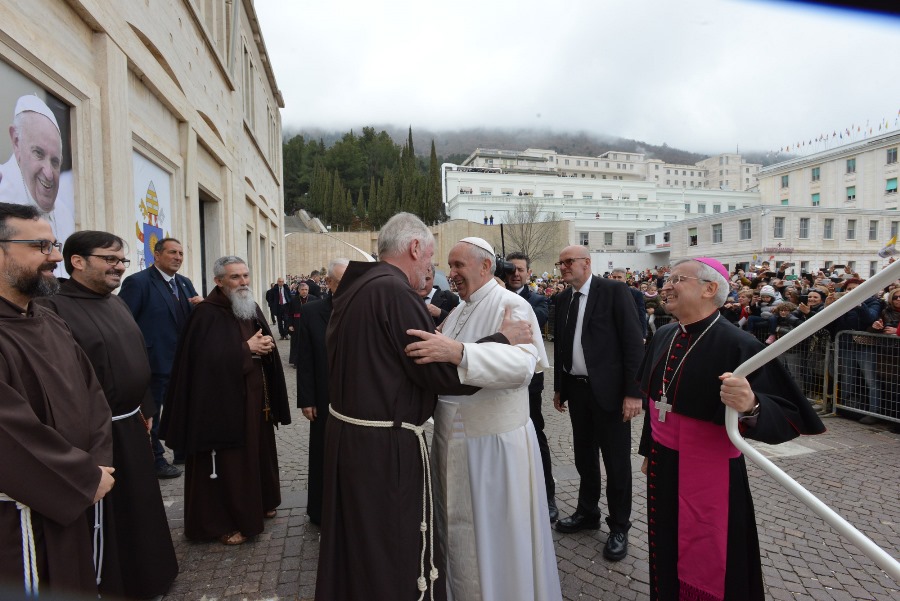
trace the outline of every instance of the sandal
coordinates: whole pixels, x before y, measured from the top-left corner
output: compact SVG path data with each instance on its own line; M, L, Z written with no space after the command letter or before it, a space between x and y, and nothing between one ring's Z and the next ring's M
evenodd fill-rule
M277 516L277 509L273 509L273 510L265 512L264 517L268 519L271 519Z
M239 531L237 531L230 534L222 535L219 540L222 544L230 546L240 545L246 542L247 538L242 535Z

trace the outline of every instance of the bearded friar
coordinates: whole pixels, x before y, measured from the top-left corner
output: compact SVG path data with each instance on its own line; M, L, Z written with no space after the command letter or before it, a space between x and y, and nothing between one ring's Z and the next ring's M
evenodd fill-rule
M185 480L185 536L192 540L217 540L227 545L241 544L264 530L264 518L273 518L281 501L274 427L290 423L290 413L281 360L267 320L253 299L249 269L244 260L235 256L225 256L214 263L215 288L191 313L178 346L159 434L169 447L186 451Z

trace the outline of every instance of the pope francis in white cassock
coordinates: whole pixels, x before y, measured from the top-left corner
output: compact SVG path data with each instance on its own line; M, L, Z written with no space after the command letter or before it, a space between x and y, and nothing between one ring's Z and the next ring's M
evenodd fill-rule
M436 520L447 563L445 570L448 595L450 601L561 600L561 593L555 553L550 528L542 465L534 427L530 419L527 387L534 372L550 368L534 312L526 300L500 286L493 277L494 253L490 245L481 238L465 238L454 246L449 255L450 275L463 302L447 318L441 328L443 335L464 344L463 358L458 367L461 382L482 388L472 396L440 396L435 413L432 458ZM523 345L469 344L497 332L508 308L515 319L531 322L532 343Z

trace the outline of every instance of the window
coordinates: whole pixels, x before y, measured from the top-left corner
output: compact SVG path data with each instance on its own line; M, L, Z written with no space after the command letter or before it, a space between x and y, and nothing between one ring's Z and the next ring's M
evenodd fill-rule
M856 261L848 261L847 266L851 273L855 273L856 271Z
M564 162L565 165L569 165L569 159L565 159Z
M666 172L667 175L670 175L671 174L671 170L669 169L667 169Z
M704 203L698 203L697 208L697 212L701 214L705 214L706 212L706 204Z
M604 245L607 246L612 246L613 244L613 233L611 232L604 232Z
M599 166L599 162L598 161L594 161L594 165L593 165L595 168Z
M823 236L824 239L829 240L833 239L833 225L834 219L828 218L830 219L824 219Z
M688 229L689 246L698 246L698 241L697 228L693 227Z
M751 219L743 219L739 220L740 240L748 240L752 238Z
M801 261L800 266L801 272L804 273L808 273L809 271L809 261Z
M820 167L814 167L811 171L811 181L815 182L820 181Z
M580 232L579 235L580 244L584 246L588 246L589 244L589 232Z
M868 241L874 241L878 240L878 236L879 222L876 220L870 220L869 227L869 232Z
M856 191L855 186L848 186L846 189L846 201L854 201L856 198Z
M781 178L781 188L788 188L789 186L789 175L782 175Z
M788 206L789 204L789 199L787 198L783 198L785 199L781 199L781 205L784 206Z
M847 222L847 240L856 240L856 219L849 219Z
M490 188L480 188L480 195L485 196L491 196L492 194L492 189Z
M896 221L892 221L891 223L890 230L890 236L893 237L898 235L898 224L900 224L900 222Z
M581 160L576 160L576 166L581 166Z
M736 209L736 205L732 204L729 204L728 207L728 211L733 211Z
M775 217L774 222L774 227L773 234L775 238L784 238L784 233L785 217Z
M655 243L655 235L646 235L645 238L645 244L648 245L654 245Z
M878 271L878 261L870 261L869 264L869 275L870 277L875 276Z
M593 194L591 193L582 193L583 199L591 200L593 198Z
M852 174L856 172L856 159L854 158L852 159L847 159L846 164L846 173L848 174Z
M886 164L892 164L897 163L897 156L898 158L897 151L899 149L895 148L887 149L886 154Z
M897 194L897 177L888 179L887 178L885 192L887 194Z
M820 203L820 195L819 193L815 193L811 195L811 203L813 207L818 207Z
M546 198L552 198L554 197L554 193L545 191L543 194L543 197Z
M722 243L722 224L720 223L718 224L712 224L712 243Z
M245 45L243 51L243 100L244 118L251 130L255 130L254 116L255 118L255 87L256 81L255 66L249 50Z
M691 206L689 203L685 203L684 205L684 209L686 213L690 213L691 211Z
M713 214L716 214L721 213L721 205L719 204L714 204L712 208L713 208Z
M798 237L801 239L809 239L809 234L810 218L800 218L799 225L799 233Z
M513 194L513 189L509 188L505 188L501 189L501 194L505 196L512 196Z
M563 192L563 198L566 199L573 199L574 197L574 193L572 192Z
M670 241L670 232L665 232L663 235L663 239L665 243L671 242Z
M634 246L635 244L635 233L633 232L627 232L626 235L626 246Z

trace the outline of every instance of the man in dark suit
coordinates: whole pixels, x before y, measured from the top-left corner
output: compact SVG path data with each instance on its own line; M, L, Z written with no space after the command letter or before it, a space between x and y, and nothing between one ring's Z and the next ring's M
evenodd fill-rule
M166 392L179 336L193 306L203 300L189 279L177 273L185 259L182 244L174 238L164 238L155 243L153 255L154 262L144 270L130 276L123 281L119 295L127 304L144 337L151 368L151 392L158 408L152 419L151 436L158 478L174 478L182 474L180 469L168 463L164 456L164 449L158 439L159 418Z
M277 292L276 283L271 283L265 294L265 299L270 312L270 321L271 325L276 325L275 308L274 302L275 300L275 293Z
M438 287L433 285L435 270L433 265L430 265L429 271L426 276L423 288L418 291L425 303L427 309L432 317L435 327L439 326L446 318L449 313L460 303L459 297L453 292L448 290L444 291Z
M315 298L311 300L316 300L322 298L322 292L321 288L318 283L318 279L321 273L317 270L313 270L310 275L309 279L306 280L306 282L309 287L309 295Z
M555 483L553 479L550 452L544 428L545 424L541 409L544 384L544 373L535 373L528 387L530 417L535 428L543 466L545 485L548 501L549 517L551 524L558 520L558 509L555 502ZM507 255L506 260L515 265L516 269L512 274L506 277L507 289L518 294L527 300L532 308L542 331L548 320L549 312L549 302L547 297L531 290L528 285L532 275L530 264L530 258L522 252L514 252Z
M272 298L270 301L268 292L265 298L269 304L270 310L274 313L277 323L280 339L284 340L288 338L289 332L288 327L290 323L289 308L291 300L291 291L289 286L285 283L283 278L278 278L276 285L270 290Z
M629 292L631 293L642 328L643 339L646 340L647 336L647 316L643 293L629 284L627 280L627 274L625 269L620 267L614 267L610 273L609 279L615 280L625 283L628 287Z
M578 505L574 514L556 523L556 530L566 533L599 528L599 503L601 484L598 450L602 455L607 479L606 493L609 516L606 520L610 530L603 556L612 561L622 560L627 554L632 498L631 465L631 428L628 421L641 413L641 394L636 378L643 355L642 333L632 297L622 283L592 276L589 252L582 246L569 246L561 252L557 266L569 287L559 295L556 316L554 407L564 413L568 402L572 426L575 462L580 478Z
M328 377L327 357L325 344L326 330L332 310L332 296L327 294L323 300L314 300L305 305L300 313L299 325L297 333L297 391L298 407L310 422L308 495L307 512L311 522L317 525L321 523L324 459L325 428L329 414ZM339 258L329 264L325 282L331 294L335 291L348 264L349 259Z

